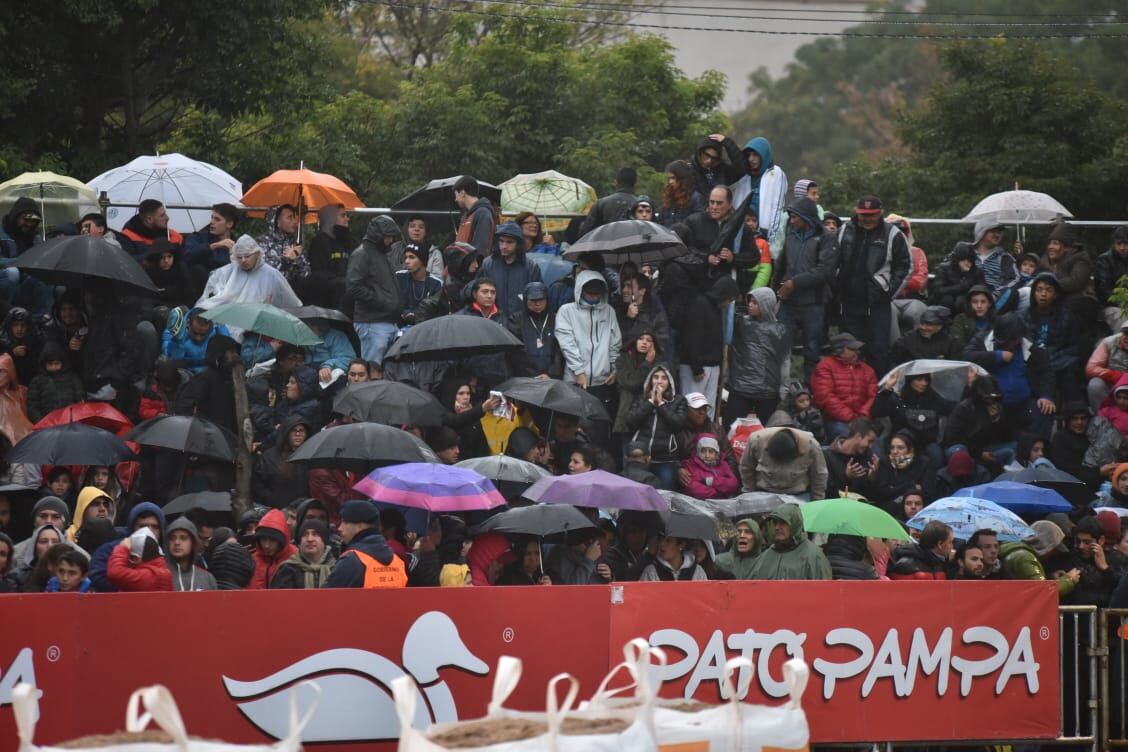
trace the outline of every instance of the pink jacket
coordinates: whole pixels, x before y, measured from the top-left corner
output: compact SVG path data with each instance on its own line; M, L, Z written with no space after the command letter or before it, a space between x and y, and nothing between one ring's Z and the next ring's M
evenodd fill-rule
M695 454L682 461L681 467L690 473L690 481L683 489L685 493L698 499L729 498L737 493L739 486L739 481L728 463L722 457L715 466L708 466ZM706 483L706 478L712 478L711 484Z
M1117 382L1115 386L1101 404L1098 415L1108 420L1123 436L1128 437L1128 411L1121 410L1116 404L1114 397L1117 390L1128 389L1128 374L1124 374Z

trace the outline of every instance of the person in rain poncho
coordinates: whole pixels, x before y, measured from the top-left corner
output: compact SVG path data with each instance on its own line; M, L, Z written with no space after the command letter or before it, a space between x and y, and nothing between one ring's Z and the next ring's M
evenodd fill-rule
M773 544L758 556L748 579L777 580L832 580L832 572L828 561L820 548L807 539L799 505L789 502L781 506L768 515L767 520L773 525Z
M244 234L236 242L231 253L231 263L212 272L209 277L203 293L194 307L206 310L210 310L221 304L242 302L251 303L267 303L282 308L300 307L302 303L280 271L265 263L261 246L250 236ZM236 327L230 327L231 337L241 343L244 331Z
M761 551L763 542L761 529L754 518L749 517L739 520L736 524L736 535L729 550L717 555L716 562L718 567L733 574L736 579L750 579L758 556Z

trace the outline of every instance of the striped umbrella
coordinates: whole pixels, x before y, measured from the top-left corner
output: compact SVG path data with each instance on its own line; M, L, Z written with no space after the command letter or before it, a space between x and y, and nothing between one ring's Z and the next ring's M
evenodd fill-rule
M405 507L423 509L432 512L462 512L489 509L505 505L505 500L490 480L472 470L435 463L406 463L377 469L355 484L354 489L377 501Z

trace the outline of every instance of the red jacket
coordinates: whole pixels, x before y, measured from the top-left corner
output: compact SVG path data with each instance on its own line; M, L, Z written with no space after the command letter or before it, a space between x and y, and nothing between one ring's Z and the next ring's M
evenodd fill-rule
M877 383L873 368L860 360L853 364L847 364L837 355L823 357L814 370L811 380L811 388L815 405L831 420L848 422L857 417L870 417L877 390Z
M264 589L268 588L280 566L299 551L292 542L290 531L284 511L272 508L262 519L256 529L255 536L268 537L283 544L276 556L268 558L263 553L258 545L252 553L255 569L247 589Z
M909 276L897 298L907 298L922 293L927 285L929 272L926 254L921 248L914 246L910 249L912 268Z
M129 563L130 549L126 546L119 545L114 547L107 564L107 579L120 591L126 592L151 591L173 591L171 574L165 559L159 556L131 567Z

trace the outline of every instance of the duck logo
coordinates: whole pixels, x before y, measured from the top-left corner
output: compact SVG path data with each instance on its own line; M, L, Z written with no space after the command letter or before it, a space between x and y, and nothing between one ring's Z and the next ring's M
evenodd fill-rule
M347 648L327 650L307 657L273 674L255 681L240 681L224 676L223 681L228 695L238 701L238 708L257 728L275 739L285 738L290 732L291 697L300 715L311 711L311 704L318 703L300 737L303 743L390 740L400 737L399 723L391 693L391 681L404 676L412 678L416 697L414 727L424 729L430 724L458 720L457 708L449 687L440 679L439 670L445 667L456 667L484 677L489 671L487 664L472 653L462 640L455 623L443 612L431 611L420 616L406 633L402 651L402 666L383 656L366 650ZM299 692L298 687L306 679L314 679L321 690L319 703L311 692Z

